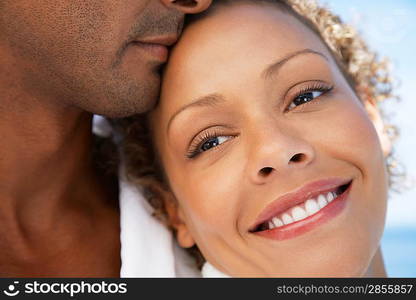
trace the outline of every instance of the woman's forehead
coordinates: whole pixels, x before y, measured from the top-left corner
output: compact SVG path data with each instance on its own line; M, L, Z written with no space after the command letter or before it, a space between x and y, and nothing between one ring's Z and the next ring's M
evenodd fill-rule
M225 6L209 16L190 25L185 31L180 41L173 51L165 73L165 79L162 91L162 96L168 89L170 96L174 86L176 92L193 93L193 88L198 88L200 93L212 93L212 85L217 86L245 77L249 80L260 75L266 67L291 54L308 49L321 53L328 57L332 56L316 34L293 16L276 8L272 9L268 6L249 4L240 4L238 5Z

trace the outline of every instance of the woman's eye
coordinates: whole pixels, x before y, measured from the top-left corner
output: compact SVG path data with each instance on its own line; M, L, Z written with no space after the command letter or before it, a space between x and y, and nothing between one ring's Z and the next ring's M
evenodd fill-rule
M305 92L296 97L291 103L288 108L290 110L298 106L311 101L318 97L322 95L326 91L322 91L317 90L313 91Z
M191 159L197 157L198 155L211 149L217 147L222 144L235 137L233 136L220 135L219 133L211 132L213 133L207 133L204 135L200 136L194 141L192 143L186 155L187 158Z
M219 137L214 137L209 139L202 143L199 150L200 152L204 152L211 149L212 148L216 147L221 144L227 141L230 137L228 136L217 136Z

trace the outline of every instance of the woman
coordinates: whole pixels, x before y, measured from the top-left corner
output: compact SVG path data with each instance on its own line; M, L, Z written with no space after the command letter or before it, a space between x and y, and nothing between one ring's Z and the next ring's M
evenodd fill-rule
M126 126L125 154L130 163L128 172L148 193L148 199L168 225L175 230L179 244L185 248L196 249L207 262L203 270L204 276L261 277L328 277L385 276L379 247L384 225L389 178L386 163L391 151L391 143L377 105L379 101L391 96L387 76L381 77L385 66L377 60L355 33L329 12L309 1L242 1L216 1L208 12L191 20L173 51L165 73L159 105L149 115L137 118Z

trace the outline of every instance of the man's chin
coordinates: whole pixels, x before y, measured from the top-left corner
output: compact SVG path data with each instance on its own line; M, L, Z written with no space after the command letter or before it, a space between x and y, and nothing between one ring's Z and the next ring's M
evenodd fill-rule
M105 93L104 97L106 97L102 103L106 103L107 104L96 108L100 111L100 114L108 117L115 118L129 117L133 115L145 113L154 108L158 101L160 90L160 75L154 71L149 74L148 78L138 79L131 79L123 83L119 83L122 87L111 93ZM113 97L107 97L113 93Z
M154 106L155 106L156 100L152 101L141 102L140 100L136 101L132 101L114 104L111 105L105 109L95 110L94 114L97 114L109 118L121 118L130 117L138 114L142 114L151 111Z

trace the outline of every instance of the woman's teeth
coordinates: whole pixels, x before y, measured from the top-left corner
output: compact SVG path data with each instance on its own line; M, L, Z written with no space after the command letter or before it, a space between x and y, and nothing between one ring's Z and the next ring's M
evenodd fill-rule
M266 223L265 230L271 229L292 223L307 218L307 217L316 213L326 206L326 205L334 200L338 195L334 192L328 192L330 193L320 195L315 199L308 199L303 203L295 206L282 213L278 216L274 217Z

